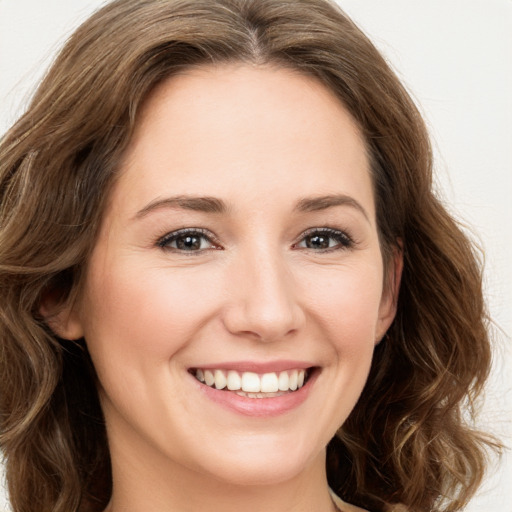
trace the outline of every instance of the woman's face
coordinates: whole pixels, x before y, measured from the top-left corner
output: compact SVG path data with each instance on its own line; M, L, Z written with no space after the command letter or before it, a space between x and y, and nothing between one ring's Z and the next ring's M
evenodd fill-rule
M394 315L393 293L383 291L384 273L378 238L368 159L360 132L346 110L330 92L314 80L284 69L228 65L190 70L161 84L145 104L112 194L88 268L83 295L64 326L69 336L84 336L97 372L114 467L150 461L148 466L190 472L234 483L275 483L324 464L324 447L353 409L367 378L374 347L384 334Z

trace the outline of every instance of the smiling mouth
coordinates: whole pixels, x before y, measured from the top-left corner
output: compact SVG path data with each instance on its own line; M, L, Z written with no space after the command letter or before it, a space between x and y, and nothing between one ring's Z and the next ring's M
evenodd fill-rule
M292 369L284 371L260 374L253 372L239 372L235 370L213 369L190 369L189 372L201 383L214 389L221 391L232 392L240 396L251 398L272 398L281 396L295 392L303 387L309 379L314 368L302 369Z

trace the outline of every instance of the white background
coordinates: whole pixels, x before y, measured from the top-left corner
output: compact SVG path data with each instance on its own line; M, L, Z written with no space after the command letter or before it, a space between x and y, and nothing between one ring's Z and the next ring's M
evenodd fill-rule
M469 225L474 237L481 241L486 253L486 291L492 316L496 323L495 367L487 390L481 424L499 435L508 445L512 445L512 178L512 0L338 0L343 8L368 34L389 60L416 100L427 120L433 138L436 155L437 182L450 210ZM97 0L0 0L0 134L4 132L23 110L31 93L55 52L70 33L89 13L103 3ZM512 512L512 455L507 452L500 465L492 469L480 493L466 512ZM0 485L0 510L9 508Z

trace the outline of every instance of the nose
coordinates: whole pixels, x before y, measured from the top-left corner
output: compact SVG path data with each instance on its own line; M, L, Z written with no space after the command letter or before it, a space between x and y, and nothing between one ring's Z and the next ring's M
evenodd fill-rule
M305 321L305 314L297 293L297 288L293 275L283 258L267 251L260 251L240 257L229 271L228 299L223 318L225 326L230 333L264 342L278 341L298 331L303 325Z

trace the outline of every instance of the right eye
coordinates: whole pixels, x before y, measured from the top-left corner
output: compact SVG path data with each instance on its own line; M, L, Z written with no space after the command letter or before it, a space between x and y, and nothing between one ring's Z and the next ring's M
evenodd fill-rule
M157 241L157 245L162 248L180 252L196 253L211 249L219 249L218 245L213 242L210 234L203 229L187 228L168 233Z

